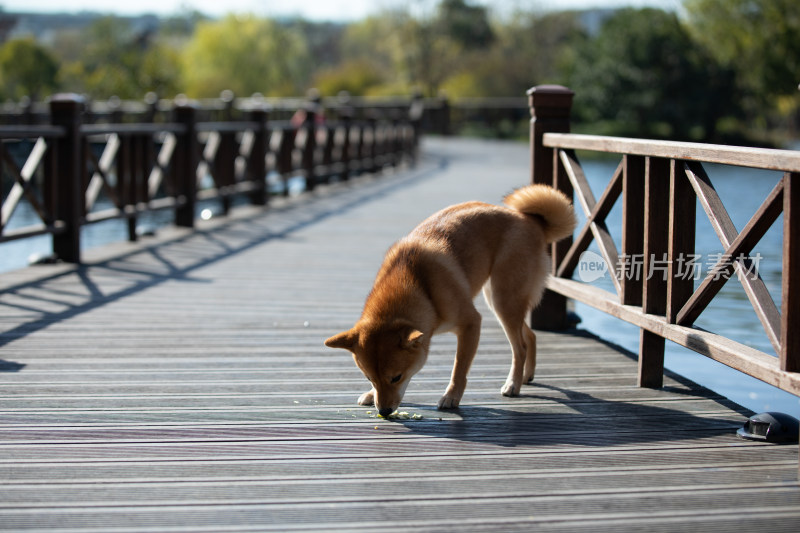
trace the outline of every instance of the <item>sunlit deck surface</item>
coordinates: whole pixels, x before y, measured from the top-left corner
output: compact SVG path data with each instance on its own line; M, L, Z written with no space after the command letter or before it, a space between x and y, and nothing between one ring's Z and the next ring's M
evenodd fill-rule
M325 348L322 340L355 322L386 248L432 211L470 198L496 203L512 188L527 183L528 150L524 144L428 138L419 166L324 187L309 195L274 202L268 210L241 208L231 217L200 223L197 232L169 228L135 244L119 243L88 252L86 266L40 266L0 275L0 530L85 531L726 531L799 531L798 447L739 440L735 433L749 412L677 376L667 375L662 391L636 387L636 357L582 330L540 334L537 379L516 399L499 395L510 360L509 347L495 319L485 312L480 348L461 410L440 412L434 407L449 378L455 342L451 334L435 338L428 365L411 383L402 409L424 418L386 422L354 401L369 386L346 353Z

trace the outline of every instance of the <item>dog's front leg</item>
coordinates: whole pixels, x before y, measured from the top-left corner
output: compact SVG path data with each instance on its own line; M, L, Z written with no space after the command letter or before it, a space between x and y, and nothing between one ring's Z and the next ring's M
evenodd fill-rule
M438 409L446 409L457 408L464 393L467 382L467 376L478 347L480 335L481 318L476 310L470 320L457 330L457 350L450 382L443 396L438 403Z

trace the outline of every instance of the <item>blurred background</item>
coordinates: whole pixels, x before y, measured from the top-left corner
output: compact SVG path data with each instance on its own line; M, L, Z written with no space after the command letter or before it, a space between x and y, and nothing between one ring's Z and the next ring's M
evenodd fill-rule
M346 91L355 96L398 96L420 91L427 97L445 96L451 101L479 98L519 98L524 115L526 89L537 84L558 83L575 89L574 128L577 132L786 147L795 143L800 107L800 4L796 0L506 1L449 0L309 1L293 2L142 0L133 3L102 0L57 1L9 0L0 3L0 102L41 101L56 92L76 92L94 99L141 99L150 91L165 99L182 93L194 98L217 97L226 89L237 95L298 96L315 86L326 97ZM524 120L507 122L486 131L475 125L456 133L523 138L528 134Z

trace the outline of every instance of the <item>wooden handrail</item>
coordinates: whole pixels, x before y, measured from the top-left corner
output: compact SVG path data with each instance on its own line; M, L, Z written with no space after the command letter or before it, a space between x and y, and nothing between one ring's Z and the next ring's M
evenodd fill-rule
M176 99L172 115L167 122L86 124L86 103L78 95L58 95L52 99L49 116L54 124L39 126L0 126L0 170L14 182L0 208L0 242L44 234L52 234L54 254L63 261L80 262L80 226L113 218L127 219L130 240L136 239L136 219L143 212L162 209L175 209L175 224L190 227L194 226L197 200L217 199L227 213L234 195L246 196L255 205L265 205L268 199L267 174L275 170L286 180L294 174L304 174L308 190L333 179L346 179L358 172L375 172L406 159L413 162L417 148L419 128L413 117L398 117L396 108L384 107L392 115L376 121L377 109L369 120L354 120L351 113L340 112L341 118L323 123L310 119L299 125L286 121L269 122L269 107L252 102L232 120L229 106L226 120L199 121L201 108L184 98ZM31 205L41 222L24 228L8 229L6 224L23 199ZM112 205L100 207L98 200L104 196ZM11 155L9 142L19 148ZM331 130L343 133L324 137ZM20 157L26 158L22 166L16 163ZM282 138L283 142L273 143L272 138Z
M63 128L56 126L28 126L24 125L16 126L12 126L0 125L0 139L13 139L36 138L44 137L45 138L53 138L62 137L65 133Z
M800 172L800 152L796 151L683 142L638 139L578 134L546 133L543 139L543 145L550 148L594 151L690 161L698 161L772 170L796 172Z
M531 117L531 181L551 184L566 193L583 210L587 220L574 237L552 248L552 273L543 302L532 315L532 324L553 329L566 326L566 298L576 299L640 327L639 386L660 387L663 382L664 339L672 341L796 395L800 395L800 269L800 154L795 151L573 134L568 133L572 91L560 86L540 86L529 90ZM694 322L735 270L756 314L778 356L771 355L694 326ZM703 166L703 162L783 172L776 185L742 230L738 232ZM783 259L781 309L776 305L749 257L755 245L783 214ZM680 260L695 253L696 205L703 207L724 251L695 291L692 280L681 273ZM594 197L574 151L578 150L618 154L623 158L598 201ZM613 274L616 294L571 279L582 254L594 240ZM618 199L622 202L623 217L621 250L616 245L604 221ZM643 265L626 264L625 258L642 257ZM644 275L657 267L664 276Z

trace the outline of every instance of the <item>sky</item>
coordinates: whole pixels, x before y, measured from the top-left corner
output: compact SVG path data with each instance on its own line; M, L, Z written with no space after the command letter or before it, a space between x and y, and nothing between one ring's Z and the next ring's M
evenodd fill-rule
M330 20L337 21L358 20L392 5L417 5L421 6L433 4L434 0L221 0L71 0L67 2L63 0L0 0L0 6L7 12L66 12L95 11L107 14L132 15L147 13L162 15L172 15L196 10L210 16L220 16L230 13L251 13L267 17L299 16L311 20ZM552 6L561 9L631 6L641 7L651 6L674 10L680 6L681 0L504 0L491 2L487 0L474 0L478 3L502 9L515 7L543 9Z

